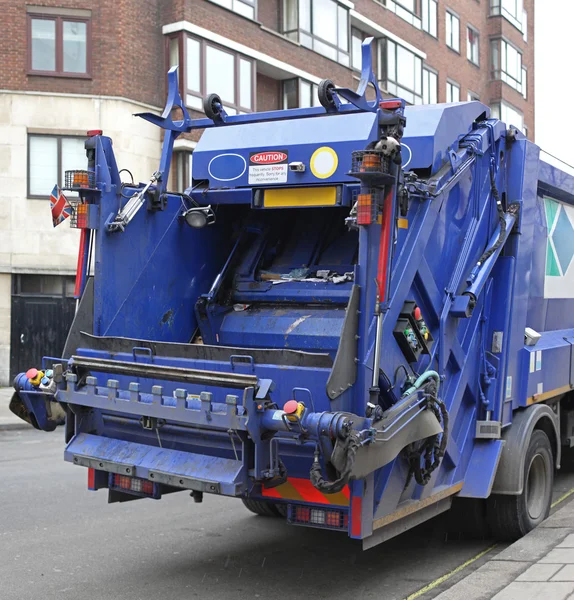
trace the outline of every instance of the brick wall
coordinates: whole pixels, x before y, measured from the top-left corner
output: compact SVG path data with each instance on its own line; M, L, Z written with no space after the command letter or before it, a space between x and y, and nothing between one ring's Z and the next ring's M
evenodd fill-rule
M279 35L281 0L259 0L258 21L252 21L205 0L98 0L37 0L36 5L91 10L92 37L92 78L86 79L35 76L27 74L27 46L26 3L22 0L0 0L4 22L4 34L0 40L0 78L3 89L123 96L159 106L165 102L166 43L161 31L161 25L185 20L238 42L321 78L329 77L341 86L356 86L351 70ZM502 17L488 17L488 2L473 0L457 0L439 1L438 18L438 39L418 30L374 0L355 0L355 10L427 53L426 64L438 71L438 100L446 101L446 81L451 78L461 86L461 100L466 100L468 90L477 93L486 104L503 99L524 113L530 137L534 138L534 0L524 0L528 14L528 43L524 42L521 33ZM504 36L523 52L523 62L528 70L528 100L509 86L490 80L490 60L489 37ZM460 54L448 48L445 43L445 14L448 7L460 17ZM269 79L260 75L259 110L279 105L279 86L271 83ZM466 27L468 23L480 31L480 68L466 59Z
M88 0L40 0L30 5L91 10L91 79L82 78L27 75L28 42L26 2L19 0L0 0L0 7L4 23L4 34L0 39L0 78L2 89L121 96L156 105L163 104L163 89L157 84L158 72L163 70L164 55L159 15L158 0L124 0L120 1L102 0L95 2Z

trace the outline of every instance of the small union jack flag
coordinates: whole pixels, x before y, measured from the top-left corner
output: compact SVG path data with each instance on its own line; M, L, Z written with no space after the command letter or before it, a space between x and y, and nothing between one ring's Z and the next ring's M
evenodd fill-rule
M58 186L59 185L55 185L51 193L50 202L52 215L53 225L55 227L61 223L72 214L72 208L68 201Z

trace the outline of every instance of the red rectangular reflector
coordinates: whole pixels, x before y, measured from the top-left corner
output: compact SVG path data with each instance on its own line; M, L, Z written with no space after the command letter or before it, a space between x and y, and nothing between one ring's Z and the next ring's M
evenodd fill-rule
M95 483L95 469L91 468L88 468L88 489L91 490L96 490Z

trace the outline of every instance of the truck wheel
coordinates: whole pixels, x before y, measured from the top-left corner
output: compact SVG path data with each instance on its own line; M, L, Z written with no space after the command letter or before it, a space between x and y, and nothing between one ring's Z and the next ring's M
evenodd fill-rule
M318 98L322 106L327 110L334 108L336 106L333 97L333 90L335 87L334 83L330 79L325 79L320 81L318 88Z
M204 111L206 115L209 119L216 120L220 113L220 109L217 105L222 106L222 102L220 97L216 94L212 93L204 99L203 103Z
M524 484L522 493L518 495L491 495L487 502L487 518L491 530L496 537L503 541L515 541L539 525L549 514L551 503L554 472L554 462L552 449L550 441L546 433L540 430L534 430L527 449L524 466Z
M284 507L265 501L248 498L242 498L242 502L248 510L260 516L273 517L286 517L286 510Z

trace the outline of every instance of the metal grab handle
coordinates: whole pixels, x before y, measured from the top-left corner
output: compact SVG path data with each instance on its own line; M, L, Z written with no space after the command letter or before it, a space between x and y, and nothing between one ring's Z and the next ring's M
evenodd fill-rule
M311 391L307 388L296 387L292 389L292 398L297 401L296 394L297 391L306 393L308 395L311 408L312 412L315 412L315 409L312 395Z
M153 363L153 353L151 349L146 347L133 347L132 350L132 355L135 363L136 361L137 363L137 357L138 355L142 356L145 355L149 356L151 362L152 361Z
M254 360L252 356L248 355L230 355L230 362L232 370L235 370L235 362L241 363L242 361L243 363L247 362L251 365L251 369L254 373L255 369Z

